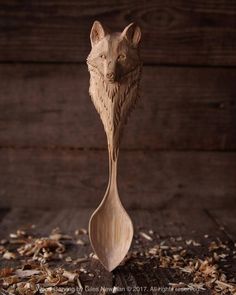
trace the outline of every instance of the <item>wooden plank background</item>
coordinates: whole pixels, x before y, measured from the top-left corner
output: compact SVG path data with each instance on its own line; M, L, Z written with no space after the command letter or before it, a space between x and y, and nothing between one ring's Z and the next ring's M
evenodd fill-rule
M141 98L135 111L131 116L126 129L122 147L129 149L166 149L225 150L232 150L236 148L236 121L235 117L236 109L236 89L235 85L236 73L235 69L207 68L164 67L144 66L141 88ZM86 65L62 65L34 64L8 65L4 64L0 68L1 85L0 98L0 141L2 146L12 146L20 147L28 146L51 147L56 146L78 148L106 148L106 140L102 124L88 95L89 77Z
M236 65L236 2L224 0L220 1L216 0L205 1L201 0L183 1L185 0L164 2L159 0L144 1L146 0L137 1L133 0L129 1L123 0L116 1L102 0L98 2L93 0L86 1L68 0L36 0L32 1L0 0L0 61L29 61L80 62L85 60L89 50L89 31L93 21L98 19L109 25L114 30L122 30L129 22L136 21L142 27L143 35L143 49L142 54L145 62L153 64L220 65Z
M107 171L106 140L102 125L88 95L89 75L84 61L90 50L89 31L94 20L100 20L115 30L120 30L133 20L141 26L143 35L142 54L144 65L141 89L141 98L127 125L123 139L119 175L121 196L126 206L132 208L139 207L142 200L144 208L164 208L169 206L219 208L233 206L236 192L235 180L236 176L235 156L236 139L236 4L231 1L167 1L113 1L103 0L98 3L94 1L68 1L62 0L32 1L0 0L0 160L0 206L57 207L94 207L99 203L106 187Z
M140 208L177 208L186 209L190 206L196 208L225 208L234 206L236 186L235 178L236 172L236 153L218 152L179 152L122 151L120 157L118 182L121 199L127 208L135 209ZM29 149L9 149L1 149L0 158L1 165L0 174L1 187L0 192L0 207L19 206L23 204L28 207L52 208L81 207L97 206L105 191L108 179L108 161L106 151L94 151Z

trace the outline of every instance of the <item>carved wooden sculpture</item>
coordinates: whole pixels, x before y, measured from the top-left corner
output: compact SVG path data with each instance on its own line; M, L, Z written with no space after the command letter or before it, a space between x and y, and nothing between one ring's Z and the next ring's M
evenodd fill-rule
M110 33L100 22L95 21L91 30L90 36L92 48L87 60L88 67L90 74L90 85L89 92L96 109L100 116L107 136L109 159L109 180L107 189L104 197L101 203L90 219L89 230L90 240L93 248L99 259L106 269L110 271L114 269L123 259L128 252L133 236L133 226L131 221L120 201L117 188L117 163L121 134L129 114L134 106L138 97L139 85L141 70L141 63L139 53L139 44L141 36L141 32L139 27L132 23L125 28L122 33Z

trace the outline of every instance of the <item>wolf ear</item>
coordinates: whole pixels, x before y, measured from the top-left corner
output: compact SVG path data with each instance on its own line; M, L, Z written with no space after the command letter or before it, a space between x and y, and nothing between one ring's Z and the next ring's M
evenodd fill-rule
M107 32L107 30L105 30L99 21L95 21L93 24L90 34L91 45L93 46L106 36Z
M123 37L124 37L135 47L137 47L140 41L141 37L141 31L140 27L136 25L133 23L131 23L124 29L122 33Z

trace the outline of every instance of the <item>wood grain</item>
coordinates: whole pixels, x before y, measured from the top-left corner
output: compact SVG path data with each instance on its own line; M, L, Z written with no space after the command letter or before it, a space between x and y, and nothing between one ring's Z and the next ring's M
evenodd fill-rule
M236 90L235 86L236 74L236 69L225 69L162 67L145 66L143 70L143 74L141 82L141 98L137 105L135 112L131 114L122 142L122 147L126 149L175 149L214 150L234 150L236 146ZM0 146L31 147L90 148L106 148L106 140L102 125L88 94L88 82L89 76L86 66L80 65L53 65L13 64L0 66Z
M220 225L216 224L202 209L198 210L189 207L188 210L183 211L175 208L168 208L165 210L133 210L130 212L137 229L145 230L147 228L152 228L159 235L162 242L170 237L181 237L184 239L193 239L196 241L201 241L202 247L192 247L191 251L198 257L203 257L207 252L206 250L209 240L217 238L224 240L228 240L228 237L220 229ZM125 286L160 286L158 287L168 286L170 281L175 282L183 281L184 282L188 281L188 276L182 276L181 279L177 277L175 272L171 269L167 269L159 267L155 268L155 262L151 263L145 264L140 268L135 268L128 264L118 268L114 271L115 279L115 285L121 288ZM234 274L234 270L232 267L229 271L227 268L227 273ZM210 291L205 291L201 294L211 294ZM207 239L203 238L206 233L210 237ZM187 291L182 293L188 295L192 291ZM136 294L147 294L141 291ZM224 212L232 213L229 209ZM132 290L131 292L127 292L127 294L133 294ZM160 294L155 292L154 292L151 294Z
M117 36L115 33L107 33L100 22L95 21L92 27L90 35L92 45L92 49L87 60L88 70L90 74L90 80L89 93L95 108L98 113L103 124L107 139L107 143L109 156L109 177L107 189L100 204L94 212L89 221L89 235L92 247L102 265L111 273L123 260L127 254L131 245L133 237L133 224L128 214L125 209L121 204L118 192L117 179L117 170L118 156L121 139L121 135L129 115L134 107L139 96L139 83L141 76L142 63L140 59L139 48L139 43L141 36L141 32L139 27L132 23L127 26L121 34ZM128 51L129 55L125 55Z
M154 241L148 243L144 241L140 240L138 244L133 243L132 248L141 251L149 249L151 245L163 243L168 246L171 240L172 246L175 238L182 238L182 242L178 240L177 245L186 248L185 241L190 239L201 243L201 247L188 246L190 255L198 257L206 257L206 252L209 256L208 248L210 241L219 239L225 243L230 242L229 238L221 229L222 223L216 224L214 221L202 208L197 210L192 208L184 211L174 208L169 208L166 210L131 210L130 212L135 225L135 232L136 240L140 230L146 232L150 229L154 231ZM130 287L125 294L133 294L130 288L150 286L163 288L168 286L170 282L188 282L193 280L189 276L170 268L163 268L158 266L158 260L139 257L140 264L133 263L129 261L115 269L112 273L107 273L96 260L92 260L82 265L96 276L87 281L81 273L80 278L83 286L88 286L96 288L107 287L114 287L125 288ZM84 209L67 209L55 210L23 209L15 208L10 210L0 223L0 238L8 238L8 233L14 233L18 229L29 225L29 223L37 225L32 232L38 236L48 236L53 228L58 227L66 234L73 235L74 231L82 227L86 229L89 217L92 212L92 208ZM75 245L71 243L66 248L66 254L75 259L91 252L91 246L87 243L82 246ZM227 256L226 263L229 264L225 271L227 278L234 277L235 271L233 265L233 259ZM19 259L11 261L1 259L1 268L5 266L10 266L15 268L19 262ZM60 260L60 267L72 269L73 265ZM233 216L233 212L229 208L223 212L227 215ZM144 290L137 290L136 294L147 294ZM200 294L211 294L211 290L206 290ZM234 248L230 246L230 256ZM53 263L58 267L58 259ZM150 294L156 294L156 292L147 292ZM98 292L91 292L91 294L98 294ZM226 224L225 225L229 227L232 223ZM203 237L207 234L208 238Z
M190 207L223 208L234 207L235 203L234 199L236 191L235 177L236 173L236 153L218 152L144 152L138 151L134 152L122 151L118 172L118 180L121 200L127 208L181 208L185 209ZM97 207L105 191L108 177L107 153L103 151L69 151L30 149L22 150L2 149L0 155L1 166L0 171L0 207L19 206L46 208L66 208Z
M146 63L166 64L225 65L231 66L236 64L236 4L232 1L205 1L201 0L183 1L169 1L164 3L160 0L144 1L127 1L123 0L115 1L103 0L99 2L99 7L96 1L74 1L56 0L32 1L2 0L0 5L0 61L18 61L79 62L84 61L89 51L89 31L93 22L97 19L110 26L112 30L121 30L130 22L134 21L141 25L143 33L143 44L142 55Z
M229 211L223 209L221 210L209 210L209 214L211 218L215 221L215 223L221 226L221 230L225 232L229 238L233 243L236 242L236 218L235 220L236 212L236 208L234 207L232 207L230 212L227 212ZM236 264L235 266L235 271L236 269Z

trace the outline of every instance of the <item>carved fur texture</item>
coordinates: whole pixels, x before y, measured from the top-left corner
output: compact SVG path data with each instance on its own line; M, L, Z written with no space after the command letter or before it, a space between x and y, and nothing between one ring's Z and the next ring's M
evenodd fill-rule
M90 34L92 49L87 59L88 69L90 73L90 85L89 92L95 107L102 120L107 137L108 142L108 146L114 161L117 157L121 135L125 123L138 98L139 92L139 85L141 73L141 63L139 53L139 43L141 35L140 29L136 25L131 24L125 28L123 32L119 33L111 33L96 21L93 26Z

